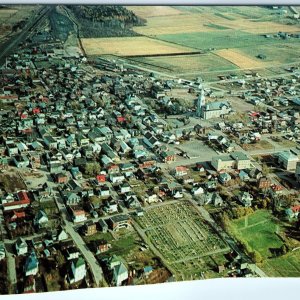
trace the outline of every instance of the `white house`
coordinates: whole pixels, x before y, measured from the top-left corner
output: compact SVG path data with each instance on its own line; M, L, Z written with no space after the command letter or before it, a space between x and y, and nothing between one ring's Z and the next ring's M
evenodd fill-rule
M48 218L47 214L44 211L40 210L39 211L35 217L34 222L35 225L39 227L41 227L45 226L48 222L49 221Z
M84 260L81 256L77 259L72 261L71 266L71 268L69 276L69 281L71 284L74 283L78 282L83 279L86 275L86 265Z
M126 267L122 261L121 260L121 259L114 255L109 259L108 266L113 272L113 277L112 282L115 286L119 286L122 285L123 282L128 279L128 271Z
M74 223L78 223L86 221L87 219L85 212L82 210L74 210L72 211L73 215L73 221Z
M16 251L18 256L19 255L23 255L27 253L28 251L28 246L26 242L23 238L18 238L15 245Z

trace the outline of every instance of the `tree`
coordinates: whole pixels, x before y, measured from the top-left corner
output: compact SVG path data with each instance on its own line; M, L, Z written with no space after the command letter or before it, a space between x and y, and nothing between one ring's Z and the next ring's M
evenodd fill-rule
M263 176L267 176L270 172L270 170L268 166L266 166L268 165L264 163L262 166L262 172Z
M88 175L92 176L95 175L99 174L100 170L100 165L98 163L94 162L92 163L87 163L85 167L85 174Z
M255 251L254 251L250 253L249 254L252 260L256 263L261 263L263 262L263 258L259 252Z

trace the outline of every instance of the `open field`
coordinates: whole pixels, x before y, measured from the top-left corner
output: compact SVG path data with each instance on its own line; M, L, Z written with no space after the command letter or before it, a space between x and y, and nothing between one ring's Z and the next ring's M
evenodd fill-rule
M257 251L261 254L264 259L268 259L271 255L269 248L276 248L280 247L283 243L281 239L275 233L278 225L269 212L265 210L259 210L254 213L248 216L248 220L249 221L245 222L245 217L239 219L232 222L235 229L238 234L237 238L247 241L249 245L252 249Z
M265 64L262 60L252 58L242 53L238 50L234 49L222 49L215 52L217 55L227 60L242 69L253 69L262 68L266 65Z
M17 173L13 172L9 173L8 172L4 174L1 174L0 177L0 187L8 193L15 192L24 189L26 189L26 186L23 181Z
M282 40L278 39L268 39L261 35L244 32L240 30L220 30L218 31L214 31L203 33L196 32L190 33L174 34L170 34L158 35L156 38L169 42L178 44L183 45L197 49L215 49L236 48L257 47L267 45L271 47L276 47L277 44L282 44ZM292 38L285 40L285 44L294 44L296 40Z
M88 55L98 55L111 54L121 56L151 55L166 54L190 53L196 51L187 47L178 45L171 44L167 42L157 40L145 37L123 37L121 38L90 38L82 39L83 46L85 49Z
M207 261L214 255L221 255L230 250L225 243L201 217L192 205L186 201L182 202L153 208L146 211L143 217L137 218L137 221L145 232L151 243L161 254L169 265L171 265L173 270L178 274L186 276L201 272L202 271L207 271Z
M273 145L269 142L266 140L260 140L260 141L253 144L243 144L242 147L243 149L248 151L255 150L267 150L274 149Z
M133 11L136 15L142 18L148 18L160 16L166 16L182 14L183 12L173 7L167 6L127 6L126 8L129 10Z
M274 258L271 258L270 248L280 248L283 244L283 242L275 233L278 228L280 231L280 226L268 211L264 210L259 210L248 216L248 224L245 223L245 217L239 219L232 222L232 226L234 227L236 236L237 239L246 241L252 249L258 251L262 256L264 260L260 267L270 276L285 277L299 277L300 273L300 269L299 265L300 259L300 251L298 250L290 252L286 255Z
M250 48L246 47L242 48L239 48L239 52L240 51L249 57L255 58L259 54L263 54L267 57L263 61L265 65L273 66L281 64L287 64L296 62L300 62L300 57L299 53L300 49L300 42L290 43L286 43L280 42L275 47L271 47L268 45L254 45Z
M239 30L250 33L262 34L262 33L293 32L300 31L296 25L281 24L286 20L282 20L270 9L258 7L201 7L191 7L168 7L155 9L147 7L142 7L139 9L133 8L132 10L138 15L147 20L146 26L135 27L134 30L139 33L144 35L155 36L161 34L192 33L190 32L205 32L228 29L232 29Z
M150 57L136 58L133 60L143 64L150 66L149 65L159 68L163 68L167 69L171 72L178 74L178 73L195 72L207 72L221 70L219 71L228 70L233 70L238 68L235 65L223 58L213 54L214 53L209 53L205 54L196 54L190 55L172 56L154 57Z

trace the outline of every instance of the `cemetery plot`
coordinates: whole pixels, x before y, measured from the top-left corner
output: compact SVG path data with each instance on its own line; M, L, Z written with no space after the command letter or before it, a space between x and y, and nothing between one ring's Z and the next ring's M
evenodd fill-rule
M202 218L193 206L187 201L181 202L152 208L146 211L143 217L138 218L138 222L143 229L150 242L161 254L167 264L171 266L172 270L181 275L190 276L198 272L207 271L207 264L206 262L210 260L210 256L221 255L230 250L225 243Z

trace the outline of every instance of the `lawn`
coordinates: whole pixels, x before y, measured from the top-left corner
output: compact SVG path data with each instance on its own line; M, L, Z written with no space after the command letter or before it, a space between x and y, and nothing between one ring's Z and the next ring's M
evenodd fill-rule
M88 243L92 241L103 239L109 242L112 240L113 240L113 238L111 234L112 233L107 232L107 233L98 232L90 236L84 236L83 239Z
M246 241L252 249L258 251L265 259L269 258L271 254L268 248L279 248L283 243L282 241L276 234L277 225L271 214L265 210L260 210L248 216L248 224L245 228L245 217L239 219L232 222L232 224L236 232L237 238Z
M264 259L262 263L259 265L268 276L275 277L300 277L300 250L291 251L285 255L274 258L271 258L271 254L268 248L278 248L282 246L283 242L276 234L277 226L277 222L267 210L259 210L248 216L248 224L245 229L245 217L232 221L232 233L236 238L238 240L246 241L252 249L260 253Z

